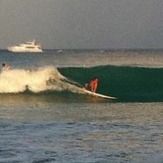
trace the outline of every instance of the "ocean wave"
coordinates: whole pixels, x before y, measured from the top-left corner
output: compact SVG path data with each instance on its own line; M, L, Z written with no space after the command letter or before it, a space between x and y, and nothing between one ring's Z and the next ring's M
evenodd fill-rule
M28 91L34 92L36 93L50 90L57 91L61 91L68 90L72 92L77 92L81 89L77 87L77 86L73 84L56 69L55 67L51 66L44 66L46 67L42 67L35 69L28 70L24 69L15 69L3 71L2 72L0 75L0 93L18 93Z
M162 84L163 82L163 78L162 74L163 72L163 68L151 68L119 66L107 66L87 67L69 67L55 68L54 66L50 66L40 67L36 69L29 70L25 69L16 69L5 71L0 74L0 94L9 93L23 93L21 92L44 93L50 92L56 96L56 92L60 92L60 97L67 92L76 94L84 94L83 86L91 80L95 76L99 78L99 85L97 91L99 93L110 96L114 96L118 98L116 101L119 102L158 102L163 101L163 88Z

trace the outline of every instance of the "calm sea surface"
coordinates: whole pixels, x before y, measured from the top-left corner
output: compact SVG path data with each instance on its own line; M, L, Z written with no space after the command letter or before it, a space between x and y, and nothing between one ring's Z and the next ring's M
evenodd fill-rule
M6 51L0 51L0 61L9 64L13 69L9 72L1 72L0 79L0 163L61 163L134 163L163 163L163 108L162 87L158 81L148 86L157 89L156 93L153 89L148 90L145 86L149 84L142 79L144 75L153 74L154 76L155 71L161 72L163 68L163 51L101 51L97 50L83 51L65 51L58 53L54 49L40 54L10 53ZM70 84L63 81L63 76L79 84L83 84L86 79L88 79L87 74L95 76L97 71L100 78L106 80L101 80L104 86L100 85L98 91L107 94L106 89L108 90L109 94L119 97L117 101L109 101L81 95L76 85ZM140 78L134 83L145 84L139 92L136 84L123 84L123 79L125 82L131 77L130 68L133 73L132 79L135 74ZM119 74L127 66L127 73ZM126 92L118 90L123 87ZM159 79L162 80L162 75L158 75ZM133 92L127 87L132 86ZM72 67L75 68L72 73ZM153 76L149 76L149 80ZM135 79L130 81L134 82Z

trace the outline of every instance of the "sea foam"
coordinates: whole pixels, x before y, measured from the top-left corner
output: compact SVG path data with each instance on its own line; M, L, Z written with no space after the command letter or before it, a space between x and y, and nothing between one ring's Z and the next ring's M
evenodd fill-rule
M81 90L82 89L72 83L58 71L55 67L51 66L45 66L47 67L42 67L35 69L30 69L32 70L26 69L14 69L3 71L1 72L0 77L0 93L16 93L23 92L27 90L28 90L35 93L50 90L62 91L66 90L74 92L80 92Z

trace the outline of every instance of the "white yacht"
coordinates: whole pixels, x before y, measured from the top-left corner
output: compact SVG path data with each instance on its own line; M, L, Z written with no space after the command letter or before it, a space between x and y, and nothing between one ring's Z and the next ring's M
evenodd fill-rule
M15 46L11 46L7 48L9 50L7 51L16 52L43 52L43 51L40 44L35 41L37 40L32 40L34 41L31 41L23 43L20 44Z

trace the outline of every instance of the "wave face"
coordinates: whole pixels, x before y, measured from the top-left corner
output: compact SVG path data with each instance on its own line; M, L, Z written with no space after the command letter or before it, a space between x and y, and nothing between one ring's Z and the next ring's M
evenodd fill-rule
M85 68L62 68L58 70L65 76L73 80L78 82L82 85L84 85L84 83L89 82L96 75L99 79L99 86L97 91L100 93L107 95L114 96L118 97L118 101L125 102L156 102L163 101L163 84L162 86L163 80L163 68L148 68L136 67L114 66L97 66L99 67Z
M83 94L82 88L86 82L87 83L95 76L99 78L99 84L97 92L105 95L114 96L118 98L117 102L158 102L163 101L163 85L162 87L163 79L163 68L145 68L135 67L113 66L105 66L91 67L87 68L79 67L56 68L52 66L46 66L31 70L19 69L15 69L7 71L3 71L0 75L0 94L13 93L31 92L35 94L40 93L50 92L50 95L58 96L58 92L60 92L59 96L65 96L66 93L71 94L72 98L76 98L76 94L77 95Z

